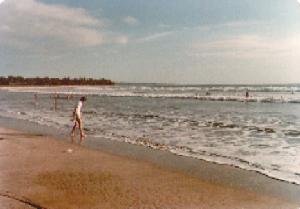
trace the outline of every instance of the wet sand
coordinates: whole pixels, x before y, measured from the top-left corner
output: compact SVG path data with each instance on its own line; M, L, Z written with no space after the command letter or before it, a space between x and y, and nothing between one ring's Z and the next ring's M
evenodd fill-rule
M117 155L110 152L90 149L63 141L44 135L35 135L4 128L0 128L0 205L2 209L21 208L46 208L69 209L74 208L86 209L113 208L122 209L133 208L192 209L270 209L297 209L297 202L269 194L254 192L243 188L224 186L227 184L214 183L204 178L194 177L179 171L122 155Z

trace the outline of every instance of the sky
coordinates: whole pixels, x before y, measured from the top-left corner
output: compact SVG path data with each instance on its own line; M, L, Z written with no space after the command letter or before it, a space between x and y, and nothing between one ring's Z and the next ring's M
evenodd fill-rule
M28 77L79 77L106 78L118 82L200 84L254 84L277 83L300 83L300 4L295 0L140 0L0 0L0 76L17 75Z

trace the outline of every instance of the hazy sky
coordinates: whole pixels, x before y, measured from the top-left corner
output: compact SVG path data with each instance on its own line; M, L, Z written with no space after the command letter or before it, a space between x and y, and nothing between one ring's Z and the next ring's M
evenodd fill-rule
M300 5L294 0L115 0L0 0L0 48L0 75L20 75L28 77L36 76L75 77L81 76L98 78L103 77L116 81L133 82L192 83L194 84L219 83L300 83Z

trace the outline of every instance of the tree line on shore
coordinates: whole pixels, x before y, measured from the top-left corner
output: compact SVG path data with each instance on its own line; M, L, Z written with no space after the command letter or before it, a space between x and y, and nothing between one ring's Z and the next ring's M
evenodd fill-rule
M30 78L25 78L21 76L9 76L5 77L1 76L0 79L0 85L5 86L21 86L25 85L42 86L48 86L69 85L112 85L115 83L110 80L102 78L100 79L88 78L82 77L84 78L71 78L67 77L61 78L38 77Z

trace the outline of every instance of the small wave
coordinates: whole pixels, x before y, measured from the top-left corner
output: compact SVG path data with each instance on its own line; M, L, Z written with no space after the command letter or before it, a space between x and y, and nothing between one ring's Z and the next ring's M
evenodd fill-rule
M276 103L300 103L300 98L299 94L291 94L295 92L300 92L300 85L292 86L208 86L153 86L144 84L145 86L123 85L96 87L87 86L57 87L27 87L23 88L13 87L1 87L0 89L12 92L21 92L45 94L53 94L53 93L65 95L87 95L115 97L133 97L156 98L165 98L188 99L196 99L202 101L220 101L243 102ZM251 97L246 100L244 93L247 89L252 93ZM206 92L210 92L210 95L206 95Z
M106 133L108 140L123 141L132 144L137 145L144 146L152 149L168 151L174 154L182 156L190 157L214 163L223 164L228 165L247 170L251 171L255 171L267 176L279 180L284 181L295 184L300 185L300 180L296 180L297 178L290 176L292 175L297 176L297 174L289 174L289 176L286 176L280 172L278 166L274 168L274 166L267 168L262 165L258 163L254 163L244 159L238 157L228 156L221 154L211 152L204 150L194 150L187 146L166 144L149 140L151 139L141 137L135 138L123 135L119 135L114 133L109 133L111 134ZM256 146L262 149L267 148L267 145L260 144Z

